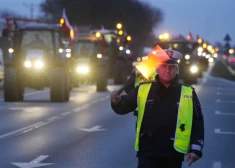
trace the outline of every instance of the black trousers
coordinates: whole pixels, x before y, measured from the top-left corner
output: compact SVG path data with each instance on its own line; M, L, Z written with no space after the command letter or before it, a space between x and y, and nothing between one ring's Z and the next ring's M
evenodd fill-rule
M138 167L136 168L181 168L182 166L182 159L172 158L159 158L143 156L139 156L138 159Z

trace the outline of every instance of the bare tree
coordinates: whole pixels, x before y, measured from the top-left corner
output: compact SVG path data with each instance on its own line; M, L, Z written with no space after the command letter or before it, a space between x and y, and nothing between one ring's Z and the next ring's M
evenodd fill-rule
M163 19L161 10L142 3L137 0L45 0L45 2L41 4L41 9L44 13L47 18L55 22L61 17L63 8L67 9L66 10L67 16L69 20L72 25L89 25L95 28L101 28L101 25L108 29L114 29L117 22L121 22L124 26L124 29L134 38L131 44L131 48L135 51L136 55L140 52L145 45L154 45L153 28L155 28Z

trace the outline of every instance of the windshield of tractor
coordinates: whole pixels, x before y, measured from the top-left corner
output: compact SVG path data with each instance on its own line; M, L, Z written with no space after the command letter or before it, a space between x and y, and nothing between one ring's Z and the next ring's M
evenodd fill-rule
M55 35L56 36L54 36L54 32L50 30L23 30L20 34L20 48L21 54L27 57L31 57L29 58L36 57L36 58L41 57L47 55L54 55L54 46L56 50L57 47L58 49L57 42L56 44L54 43L53 36L56 38L60 38ZM58 39L55 39L55 41L58 41Z
M21 48L34 49L51 50L53 50L53 35L52 31L48 30L25 30L27 31L23 31L21 44Z
M74 45L74 55L76 58L87 57L96 57L97 53L98 53L96 43L87 41L77 41Z

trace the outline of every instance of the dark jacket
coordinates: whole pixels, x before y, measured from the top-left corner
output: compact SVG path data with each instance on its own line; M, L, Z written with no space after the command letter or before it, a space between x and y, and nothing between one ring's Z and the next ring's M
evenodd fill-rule
M137 155L153 156L158 157L174 157L183 158L184 155L176 151L173 146L174 139L177 119L178 107L180 99L181 89L182 84L178 84L178 79L175 79L171 85L167 88L160 82L158 76L157 77L156 81L152 84L147 100L145 109L144 116L141 127L141 132L139 146L139 151ZM197 96L193 88L193 122L191 138L191 147L190 152L194 152L200 156L202 155L200 148L204 147L203 146L204 136L204 124L203 117L201 111L201 106ZM137 106L137 102L138 86L127 95L123 95L121 102L117 105L112 105L113 110L118 114L126 114L133 111ZM195 146L197 147L195 150Z

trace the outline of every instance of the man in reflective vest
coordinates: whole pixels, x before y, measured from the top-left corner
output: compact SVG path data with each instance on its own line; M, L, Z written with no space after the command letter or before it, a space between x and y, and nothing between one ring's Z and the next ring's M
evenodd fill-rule
M183 85L178 82L178 60L182 58L182 54L173 50L164 50L169 57L169 60L161 63L157 70L156 82L146 82L136 87L129 94L120 96L117 91L113 91L110 97L112 109L118 114L126 114L133 111L138 105L138 111L135 146L135 150L137 151L138 163L138 168L181 168L184 157L186 154L186 160L189 165L198 160L202 155L202 151L204 139L204 122L201 110L201 106L195 91L191 86Z

